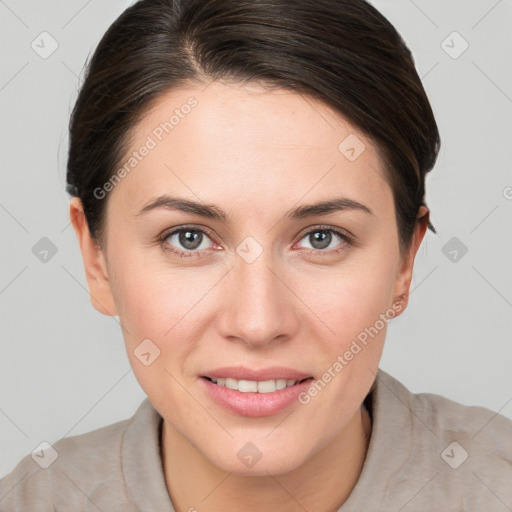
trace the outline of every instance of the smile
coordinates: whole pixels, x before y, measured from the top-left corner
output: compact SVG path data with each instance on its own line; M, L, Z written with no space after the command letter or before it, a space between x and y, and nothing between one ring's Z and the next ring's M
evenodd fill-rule
M283 411L288 408L299 404L298 396L307 390L313 380L313 376L300 379L273 379L259 380L236 379L232 377L210 377L204 376L199 379L207 395L218 405L230 412L240 416L253 417L271 416Z

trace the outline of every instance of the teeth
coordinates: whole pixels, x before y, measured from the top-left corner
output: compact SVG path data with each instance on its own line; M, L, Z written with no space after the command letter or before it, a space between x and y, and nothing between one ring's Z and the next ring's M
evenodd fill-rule
M298 381L291 379L283 379L260 381L242 380L238 380L231 378L212 378L210 380L218 385L226 387L229 389L236 390L246 393L248 392L269 393L284 389L286 387L294 386Z
M277 379L276 382L276 389L279 390L284 389L287 385L287 380L285 379Z
M238 390L238 381L232 378L226 378L225 381L225 387L227 387L229 389Z
M258 382L254 381L244 380L239 380L238 383L238 391L243 392L254 392L252 393L258 392Z
M257 391L260 393L264 393L275 392L277 389L277 384L275 380L269 380L265 381L259 381L257 384Z

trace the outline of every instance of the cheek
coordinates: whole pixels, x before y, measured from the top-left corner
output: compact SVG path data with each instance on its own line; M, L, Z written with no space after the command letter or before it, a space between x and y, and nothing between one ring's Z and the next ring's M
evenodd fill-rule
M123 325L128 330L124 334L129 336L162 338L163 334L173 325L175 318L180 316L181 311L188 302L188 296L193 297L193 291L184 278L180 278L180 273L165 265L165 261L160 255L157 248L136 248L134 241L127 237L123 239L119 238L115 240L116 244L112 248L112 265L115 271L112 289L120 317L123 321Z
M365 263L344 266L337 270L322 276L318 274L306 280L302 276L300 295L309 298L308 305L315 314L322 320L329 329L324 340L330 349L338 351L347 347L360 333L373 326L389 308L394 288L395 272L395 264L393 259L378 262L378 258L368 258Z
M150 339L160 350L159 358L154 362L171 370L178 368L194 348L197 341L201 339L201 329L211 313L211 298L209 292L214 288L220 277L219 272L212 269L188 268L178 268L165 263L160 256L158 261L135 253L130 256L126 253L114 263L118 266L115 289L115 300L118 307L119 316L124 329L124 338L129 357L133 360L133 352L143 340Z
M138 382L147 395L155 399L163 394L169 398L174 395L166 389L174 383L172 376L178 377L182 372L183 363L193 349L192 340L197 337L194 325L189 321L194 311L191 306L198 301L198 287L190 285L190 280L180 279L176 273L169 270L165 272L156 270L147 265L138 265L136 257L119 272L116 287L116 298L127 354Z

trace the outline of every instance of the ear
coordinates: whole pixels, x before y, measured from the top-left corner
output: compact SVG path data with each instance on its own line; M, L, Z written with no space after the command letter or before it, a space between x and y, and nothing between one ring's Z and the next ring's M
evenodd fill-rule
M415 257L426 232L429 221L429 211L425 206L421 206L418 213L412 241L408 250L401 258L400 265L396 276L393 303L400 303L401 307L400 312L403 312L407 307Z
M117 309L114 301L107 270L106 262L102 251L98 243L91 237L87 221L85 217L81 200L76 197L72 197L70 204L70 218L80 246L88 284L91 303L96 310L105 315L109 316L113 316L117 315Z

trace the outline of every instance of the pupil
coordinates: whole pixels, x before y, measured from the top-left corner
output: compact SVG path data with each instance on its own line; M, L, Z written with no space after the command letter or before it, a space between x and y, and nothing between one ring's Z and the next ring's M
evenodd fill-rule
M323 249L329 246L331 241L332 237L331 233L327 231L318 231L310 235L310 241L312 245L315 249Z
M202 234L196 231L190 230L182 231L179 236L179 240L182 246L188 249L196 249L200 244L202 240Z

